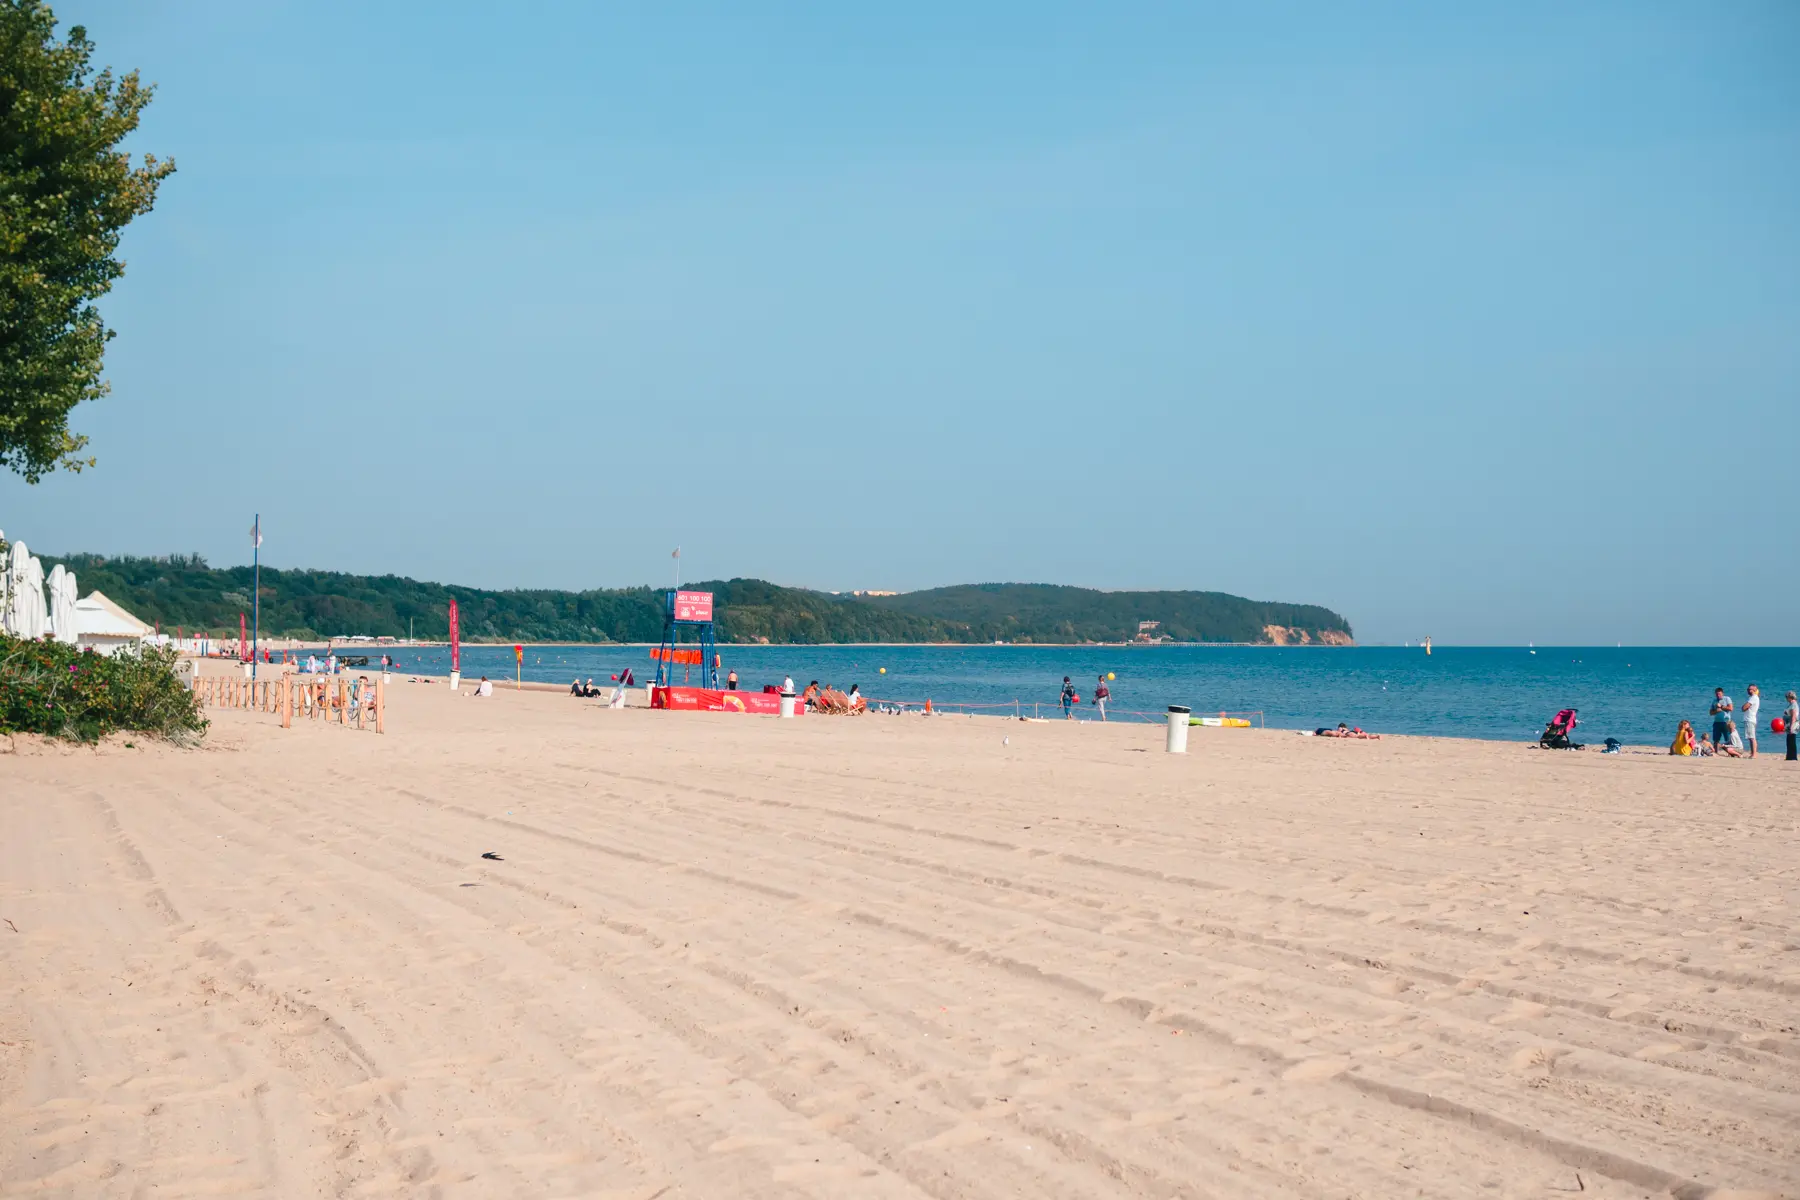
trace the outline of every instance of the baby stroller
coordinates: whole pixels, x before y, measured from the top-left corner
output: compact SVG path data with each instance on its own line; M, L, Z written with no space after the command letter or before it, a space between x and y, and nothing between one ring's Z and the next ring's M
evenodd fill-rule
M1578 723L1577 710L1571 707L1560 711L1547 725L1540 737L1540 747L1547 749L1569 749L1580 750L1582 746L1573 742L1570 736Z

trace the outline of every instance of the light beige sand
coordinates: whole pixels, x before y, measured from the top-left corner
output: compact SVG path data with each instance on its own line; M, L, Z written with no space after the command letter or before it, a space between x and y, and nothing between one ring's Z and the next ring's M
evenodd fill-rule
M1155 727L1036 725L958 718L773 719L622 711L533 692L476 702L426 686L395 685L388 737L225 713L209 747L0 754L0 1034L0 1195L308 1195L705 1197L1636 1196L1729 1188L1800 1194L1800 773L1784 765L1545 753L1519 746L1402 739L1363 744L1196 728L1189 758L1166 757Z

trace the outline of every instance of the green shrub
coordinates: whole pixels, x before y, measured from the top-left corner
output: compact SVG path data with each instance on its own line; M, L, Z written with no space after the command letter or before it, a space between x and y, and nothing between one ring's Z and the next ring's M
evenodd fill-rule
M173 672L178 657L174 649L126 648L109 657L52 640L25 641L0 633L0 733L31 732L90 743L113 731L133 731L184 743L200 736L208 726L192 693Z

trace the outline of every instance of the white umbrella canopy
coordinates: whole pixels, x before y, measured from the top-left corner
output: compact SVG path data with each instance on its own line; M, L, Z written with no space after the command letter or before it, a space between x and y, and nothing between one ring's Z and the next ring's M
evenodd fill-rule
M78 598L76 575L58 563L52 570L49 577L47 594L49 631L57 640L69 644L77 643L77 625L75 607Z
M41 639L48 630L48 610L44 594L44 574L41 561L35 557L28 557L24 586L23 623L24 628L22 636L34 640Z
M32 566L34 562L25 543L21 541L12 544L6 571L8 579L8 604L5 611L5 628L8 633L21 638L31 638L35 636L31 631L34 626L34 612L42 607L41 587L33 584Z

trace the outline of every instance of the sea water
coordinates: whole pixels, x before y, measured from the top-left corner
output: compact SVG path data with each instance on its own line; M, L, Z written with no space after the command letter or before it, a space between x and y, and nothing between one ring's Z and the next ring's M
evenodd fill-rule
M1569 706L1581 710L1577 739L1595 744L1610 736L1632 744L1667 744L1684 716L1704 735L1714 686L1721 686L1740 705L1748 683L1759 683L1763 696L1760 729L1763 751L1783 748L1767 724L1785 708L1784 692L1800 688L1800 648L1485 648L1438 646L1430 656L1419 648L1311 648L1168 646L724 646L720 647L724 671L736 669L743 689L757 691L789 674L801 688L814 679L846 691L853 682L872 700L892 700L942 709L993 704L989 712L1062 716L1057 702L1063 676L1070 675L1082 702L1074 708L1078 719L1098 719L1090 702L1097 675L1113 672L1111 709L1116 719L1158 719L1170 704L1187 704L1195 713L1251 713L1271 728L1309 729L1345 722L1372 732L1533 741L1556 711ZM576 677L603 685L628 666L643 683L654 669L647 646L526 646L523 679L566 684ZM464 646L461 665L465 678L513 679L516 667L511 646ZM448 674L448 647L391 647L398 672ZM677 683L691 669L676 667Z

